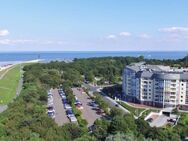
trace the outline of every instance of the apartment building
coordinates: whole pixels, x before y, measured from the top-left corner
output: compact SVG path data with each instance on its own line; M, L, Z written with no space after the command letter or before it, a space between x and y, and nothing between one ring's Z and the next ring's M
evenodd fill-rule
M124 71L123 72L123 82L122 86L123 90L123 97L128 101L144 104L159 107L174 107L179 106L184 107L188 107L188 68L172 68L168 66L156 65L147 65L143 62L139 63L135 63L125 67Z

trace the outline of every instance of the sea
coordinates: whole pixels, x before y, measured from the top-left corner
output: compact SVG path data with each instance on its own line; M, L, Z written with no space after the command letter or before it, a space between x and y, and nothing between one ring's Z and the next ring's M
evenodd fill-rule
M55 51L51 51L53 52L0 52L0 64L14 63L22 61L26 61L38 59L41 59L47 62L52 61L59 60L57 61L67 60L71 60L75 58L82 58L101 57L110 57L108 56L114 57L118 57L122 56L123 57L128 56L137 57L142 55L143 56L148 59L161 59L159 60L166 59L180 59L188 55L188 51L167 51L163 52L149 51L59 51L61 52Z

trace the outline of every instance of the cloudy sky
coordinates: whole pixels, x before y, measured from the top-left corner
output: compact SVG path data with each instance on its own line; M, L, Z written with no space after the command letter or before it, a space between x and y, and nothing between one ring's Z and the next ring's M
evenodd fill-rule
M188 50L188 0L0 0L0 52L7 51L88 51L153 51Z

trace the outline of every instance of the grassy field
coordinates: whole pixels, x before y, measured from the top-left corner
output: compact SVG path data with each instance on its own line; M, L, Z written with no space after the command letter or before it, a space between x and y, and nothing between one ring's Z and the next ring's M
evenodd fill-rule
M119 104L128 110L133 114L136 116L139 116L140 113L146 109L135 108L130 106L125 103L121 102L118 102Z
M139 116L140 113L146 109L144 108L136 108L132 107L127 104L122 102L118 102L119 104L128 110L133 114L136 116ZM145 111L142 115L142 117L148 116L147 115L151 112L159 112L159 110L155 109L149 109Z
M18 65L16 66L7 72L5 76L0 80L0 104L6 104L10 102L13 98L14 97L16 96L16 90L19 82L20 76L20 66Z

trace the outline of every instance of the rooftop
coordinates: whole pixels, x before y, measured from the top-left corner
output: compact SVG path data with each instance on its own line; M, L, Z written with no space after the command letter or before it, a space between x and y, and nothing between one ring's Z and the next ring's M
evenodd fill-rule
M153 65L145 64L145 62L141 62L137 63L133 63L128 66L125 67L135 71L136 72L140 72L138 71L145 72L149 72L154 73L152 72L158 73L156 72L165 73L179 73L179 74L187 72L188 74L188 68L180 68L167 66L161 65Z

